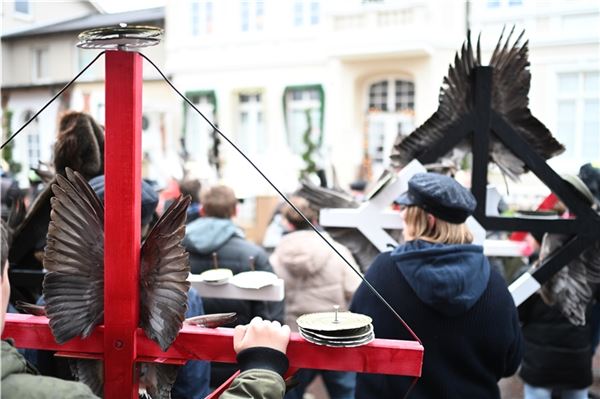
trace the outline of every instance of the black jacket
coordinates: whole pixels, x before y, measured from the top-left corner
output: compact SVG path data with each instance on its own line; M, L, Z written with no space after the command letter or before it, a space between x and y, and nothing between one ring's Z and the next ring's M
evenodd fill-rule
M213 268L213 252L217 253L218 262L220 267L231 269L234 274L251 270L249 257L253 257L255 270L274 272L268 260L268 256L265 250L243 238L243 233L235 226L231 220L206 217L201 217L187 225L184 245L190 256L191 273L198 274ZM258 316L268 320L277 320L284 323L284 302L239 300L212 298L203 298L205 314L231 312L237 312L237 319L227 327L233 327L239 324L248 324L254 316ZM216 386L223 382L237 370L236 366L231 364L213 363L211 370L211 386Z
M422 375L411 392L410 398L458 398L500 398L497 380L516 372L522 356L522 341L516 308L502 277L491 269L481 247L473 245L444 245L415 240L399 246L392 252L383 253L377 257L365 276L421 339L424 349ZM350 310L372 316L376 338L414 340L398 320L362 283L354 296ZM411 377L370 374L359 374L357 378L356 399L395 399L403 397L412 382Z
M562 389L582 389L588 387L592 384L592 363L591 330L589 322L585 325L577 326L570 323L556 307L547 305L538 294L534 294L519 307L519 313L522 323L522 329L525 342L525 348L522 366L519 372L520 377L528 384L539 387ZM589 307L586 320L589 320Z

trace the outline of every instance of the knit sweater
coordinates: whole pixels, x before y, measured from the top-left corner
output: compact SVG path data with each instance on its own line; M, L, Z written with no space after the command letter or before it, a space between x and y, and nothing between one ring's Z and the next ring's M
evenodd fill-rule
M440 245L417 240L399 246L392 252L383 253L377 257L365 276L406 322L421 340L424 347L422 375L411 392L410 398L479 398L499 398L498 379L515 373L522 357L522 340L516 308L502 277L490 269L481 247L473 245ZM353 299L350 310L372 316L376 338L413 340L414 339L382 303L362 283ZM359 374L357 378L356 399L398 399L407 392L412 381L410 377L369 374Z

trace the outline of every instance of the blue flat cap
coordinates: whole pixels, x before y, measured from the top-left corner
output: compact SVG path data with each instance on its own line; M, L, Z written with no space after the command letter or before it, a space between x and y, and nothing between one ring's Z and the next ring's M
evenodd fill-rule
M408 181L408 191L397 198L395 202L401 205L408 206L417 206L440 219L455 224L463 223L474 211L476 207L476 201L471 192L452 178L447 176L435 173L417 173Z
M142 179L141 201L142 199L141 210L141 221L142 225L146 225L150 223L159 201L158 195L151 185ZM88 182L103 204L104 203L105 183L105 175L101 175L93 178Z

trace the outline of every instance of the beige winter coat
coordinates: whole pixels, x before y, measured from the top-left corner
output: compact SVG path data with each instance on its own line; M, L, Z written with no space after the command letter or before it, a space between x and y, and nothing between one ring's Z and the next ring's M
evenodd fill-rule
M341 310L347 310L351 298L361 281L360 277L312 230L303 230L290 233L283 237L270 258L270 262L276 274L285 281L285 296L286 322L293 330L297 331L296 318L303 314L326 311L333 311L333 305L339 305ZM353 266L355 270L359 270L349 250L345 247L324 234L336 248Z

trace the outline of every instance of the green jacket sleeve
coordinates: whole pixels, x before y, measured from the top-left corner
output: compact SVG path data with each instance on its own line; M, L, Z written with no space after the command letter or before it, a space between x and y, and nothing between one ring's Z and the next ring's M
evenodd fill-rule
M49 399L53 398L70 399L98 399L85 384L78 382L61 380L57 378L27 374L13 374L2 380L1 397L8 399L12 398L19 399Z
M285 392L285 384L283 378L277 373L271 370L259 369L253 369L243 372L235 378L231 385L220 397L222 399L283 399Z
M35 368L28 363L20 353L11 345L7 341L2 341L1 367L1 392L0 397L8 399L44 399L48 398L75 399L88 399L97 398L85 384L77 382L63 380L51 377L40 376Z
M237 361L241 372L234 380L228 390L221 395L220 399L283 399L286 389L285 383L282 377L288 368L289 363L285 354L272 348L262 347L254 347L243 350L237 354Z

